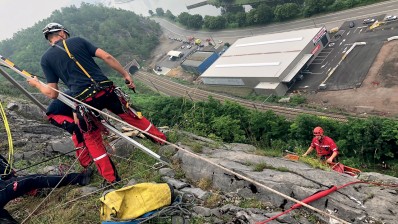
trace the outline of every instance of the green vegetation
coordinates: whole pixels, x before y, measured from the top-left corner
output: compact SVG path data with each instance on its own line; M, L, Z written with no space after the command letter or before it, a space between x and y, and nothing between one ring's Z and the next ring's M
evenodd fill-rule
M244 198L239 204L238 206L242 208L253 208L264 209L268 209L266 208L272 205L268 205L255 198Z
M223 199L220 194L214 193L212 193L209 197L205 199L204 203L204 207L205 206L209 208L214 208L216 207L221 205L219 204L222 204Z
M335 139L340 150L340 161L344 164L365 170L382 170L384 174L398 176L398 124L396 120L377 117L365 119L351 119L346 123L304 114L290 121L270 111L262 112L248 109L232 102L222 103L212 98L206 101L196 103L183 98L176 98L161 96L140 83L136 82L138 94L130 94L133 103L144 112L145 116L157 126L168 126L184 130L222 142L236 142L256 145L259 150L255 154L271 156L280 156L283 150L292 148L299 154L306 150L312 138L312 131L315 126L323 126L327 135ZM50 21L62 23L75 35L83 36L116 56L124 64L133 58L145 60L158 43L157 37L160 32L158 25L144 18L123 10L83 4L80 8L71 7L56 11L48 18L25 30L18 32L13 38L0 42L0 53L9 58L20 67L35 74L40 74L40 56L48 46L41 33L41 28ZM46 211L45 215L37 215L31 219L31 223L99 223L99 193L92 194L83 200L68 202L78 197L73 186L56 190L52 198L39 210ZM267 1L270 5L255 5L255 10L250 15L240 12L233 14L226 13L218 18L209 17L203 21L203 26L218 26L219 21L228 23L227 27L238 26L245 26L279 20L292 19L285 15L284 7L278 6L277 1ZM114 158L115 163L124 180L134 179L143 182L160 181L160 177L151 167L156 160L137 150L126 158ZM329 1L306 1L306 6L314 4L314 9L307 8L306 14L326 12L331 6L336 7L337 2L343 3L352 2L356 4L370 3L376 1L347 1L343 0ZM7 206L15 218L25 218L43 199L34 197L29 203L23 203L23 210L19 203ZM0 82L0 94L15 97L20 97L20 92L1 77ZM253 199L245 199L239 206L265 208L262 203ZM177 179L186 177L179 162L174 160L173 165ZM303 158L304 162L323 169L328 169L318 161L311 158ZM132 93L125 86L120 76L111 78L128 93ZM218 194L214 194L206 201L210 205L216 205L220 199ZM177 132L169 132L168 141L175 142L181 138ZM42 165L58 163L72 162L70 158L60 158ZM292 104L300 104L306 101L302 96L296 96L291 99ZM255 164L254 170L260 171L266 168L275 169L265 164ZM203 179L198 183L204 188L211 187L211 180ZM201 153L203 145L191 144L193 151ZM96 175L91 186L99 186L102 178ZM272 12L280 11L278 17L260 14L260 12ZM15 167L26 167L35 162L30 163L18 162ZM261 101L276 102L278 97L271 97L267 99L260 98ZM197 218L191 223L204 223L203 219ZM36 172L38 168L32 167L26 172ZM165 11L164 16L172 17L171 12ZM150 148L157 150L155 145L150 144ZM246 4L243 0L234 3ZM156 14L162 14L161 10L156 10ZM317 7L321 4L329 7ZM298 7L302 14L304 9ZM75 169L81 169L76 164ZM81 211L82 206L86 211ZM285 171L282 167L279 171Z
M199 15L191 15L185 12L184 12L177 16L174 15L169 11L165 13L162 8L156 8L156 16L164 17L172 21L177 22L191 29L201 29L201 28L213 30L263 25L278 22L284 22L295 19L300 18L310 17L314 15L339 11L356 7L376 3L384 0L297 0L293 1L289 0L211 0L207 2L217 7L221 7L222 15L218 16L207 16L203 17ZM249 12L245 12L243 5L249 5L253 8ZM155 13L150 12L151 15L155 15Z
M9 59L22 68L33 74L42 74L40 66L40 60L41 56L49 46L42 33L43 26L51 22L57 22L64 25L71 33L71 36L80 36L89 40L97 46L107 51L116 57L122 64L126 64L133 59L142 60L148 58L153 50L159 42L158 37L161 32L159 25L149 19L137 15L130 11L83 3L79 8L73 6L54 11L50 17L38 22L33 26L15 33L12 39L7 39L0 42L0 54ZM115 72L100 63L107 73L111 75Z
M313 127L322 126L325 130L327 135L334 139L339 147L341 162L347 165L360 168L364 171L382 169L382 163L388 164L388 169L382 172L398 177L398 166L395 165L398 158L398 123L392 119L376 117L371 117L367 119L349 119L348 123L343 123L322 117L302 114L293 120L287 120L271 111L263 112L250 110L232 102L222 103L212 98L205 102L198 102L194 103L181 98L162 97L158 96L136 101L145 113L150 113L150 117L161 125L174 126L197 134L226 142L236 142L252 144L264 150L264 154L279 156L284 149L294 148L300 153L307 149L311 141Z

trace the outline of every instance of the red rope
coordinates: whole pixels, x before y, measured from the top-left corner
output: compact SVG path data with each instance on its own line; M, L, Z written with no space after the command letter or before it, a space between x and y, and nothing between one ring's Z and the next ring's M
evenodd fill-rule
M328 195L336 191L353 184L363 183L381 186L384 186L397 187L398 185L387 185L379 183L375 183L362 181L353 181L338 187L334 186L326 190L321 191L310 196L300 201L306 204L308 204L319 199ZM290 212L291 211L298 208L302 206L302 204L298 203L296 203L289 209L264 221L257 222L256 224L264 224Z

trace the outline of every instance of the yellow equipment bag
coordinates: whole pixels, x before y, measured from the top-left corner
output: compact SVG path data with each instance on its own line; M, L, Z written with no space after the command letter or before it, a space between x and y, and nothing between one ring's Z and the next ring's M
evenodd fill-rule
M173 195L173 188L166 183L159 184L157 183L142 183L126 187L106 193L99 199L102 203L100 217L102 221L106 221L117 220L121 221L126 220L131 220L139 217L146 213L171 204Z

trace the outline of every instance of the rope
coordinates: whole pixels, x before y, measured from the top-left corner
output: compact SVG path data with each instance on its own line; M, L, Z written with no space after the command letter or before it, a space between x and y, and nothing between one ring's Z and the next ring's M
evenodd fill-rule
M83 153L80 153L79 157L76 158L76 159L69 168L64 174L60 181L57 184L50 192L37 206L21 223L22 224L26 222L40 207L51 195L54 191L60 184L65 178L67 174L71 171L72 168L78 160ZM85 148L84 150L86 150Z
M175 202L168 206L166 206L160 209L147 213L149 215L145 217L125 220L126 219L118 219L114 218L111 220L120 221L135 221L140 223L144 223L149 221L153 219L169 218L171 216L186 216L190 217L192 214L189 209L193 206L193 203L184 203L183 200L183 195L178 195L176 198Z
M207 159L180 147L175 144L169 142L151 134L132 125L124 121L107 114L100 110L82 102L48 85L40 81L41 84L57 92L62 96L67 98L77 103L84 105L88 108L101 114L109 118L119 122L125 125L136 129L166 144L168 144L192 156L208 163L226 172L236 176L242 179L257 185L266 190L276 194L284 198L297 203L312 210L329 217L341 222L344 224L348 224L350 223L323 211L312 206L304 203L300 201L282 193L275 190L255 180L242 175L236 172L226 168ZM28 77L33 78L33 76L25 71L23 72L13 66L9 68L15 69L20 74L22 74ZM7 62L6 65L11 66Z
M1 101L0 102L0 111L4 125L7 135L8 143L9 147L8 158L9 169L6 168L3 174L6 175L10 174L12 172L14 159L14 152L12 136L7 118L3 107ZM7 169L8 170L8 174L7 171Z
M61 154L50 158L31 165L23 168L16 171L14 172L18 173L22 171L33 167L41 164L52 160L58 158L62 156L66 156L68 154L72 152L74 152L78 150L78 148L75 148L75 149L65 153L61 153Z
M72 203L81 199L89 196L100 192L104 190L109 188L109 186L104 186L94 191L71 200L66 202L62 204L59 204L55 206L52 206L51 208L37 214L35 214L35 216L44 215L42 214L48 213L54 210L58 209L63 206ZM144 170L139 173L136 173L130 176L130 177L120 181L116 182L115 185L125 182L127 182L127 180L131 179L145 172L147 172L155 169L154 167L150 167L149 169ZM127 160L129 160L128 158Z

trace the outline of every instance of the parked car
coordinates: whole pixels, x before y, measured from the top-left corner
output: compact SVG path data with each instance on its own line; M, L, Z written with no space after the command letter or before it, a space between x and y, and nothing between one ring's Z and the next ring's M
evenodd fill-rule
M375 19L373 18L368 18L364 20L363 23L364 24L370 24L375 22Z
M187 47L187 49L191 49L192 45L187 45L186 49Z
M351 28L355 27L355 25L354 21L351 21L349 24L350 29Z
M397 20L397 16L389 15L390 16L386 16L384 20L386 21L390 21Z

